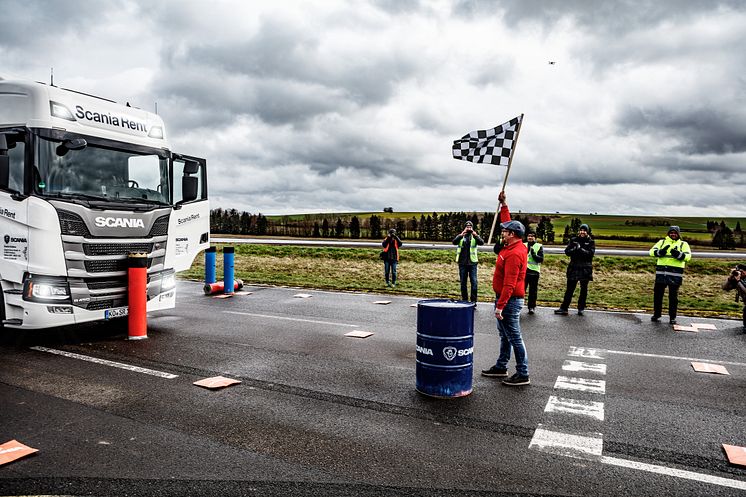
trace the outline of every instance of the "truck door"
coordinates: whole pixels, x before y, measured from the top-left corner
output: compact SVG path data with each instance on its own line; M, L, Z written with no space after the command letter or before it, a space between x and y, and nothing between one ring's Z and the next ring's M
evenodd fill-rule
M207 181L206 160L184 155L172 154L173 188L174 210L170 219L169 227L166 262L173 261L172 266L176 272L189 269L199 252L209 247L210 210L207 194Z

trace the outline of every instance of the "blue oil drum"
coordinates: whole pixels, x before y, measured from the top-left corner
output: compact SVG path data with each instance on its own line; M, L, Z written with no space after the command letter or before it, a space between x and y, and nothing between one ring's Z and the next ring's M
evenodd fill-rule
M473 331L475 303L470 302L439 299L419 300L417 308L416 375L416 391L426 395L441 398L453 398L469 395L472 391L473 361Z

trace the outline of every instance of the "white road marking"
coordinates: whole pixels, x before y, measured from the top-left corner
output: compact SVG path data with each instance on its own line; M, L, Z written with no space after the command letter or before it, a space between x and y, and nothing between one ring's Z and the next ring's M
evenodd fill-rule
M616 466L644 471L674 477L702 482L742 490L746 490L746 481L736 480L672 468L606 456L601 456L600 462L611 465Z
M544 411L546 413L555 413L559 412L591 417L600 421L604 421L604 403L602 402L580 400L550 396Z
M235 311L223 311L224 313L257 317L276 319L294 321L329 325L349 327L357 328L359 325L350 324L306 319L285 317L286 316L277 316L243 312Z
M606 350L607 354L628 355L635 356L656 358L677 360L714 363L741 366L746 366L746 363L727 361L722 361L710 359L704 359L663 355L645 353L641 353L626 351Z
M586 459L600 457L602 453L603 443L601 434L599 433L592 436L577 435L552 431L544 429L542 424L539 424L529 445L529 449L534 448L542 451L570 457Z
M577 347L571 346L569 350L568 356L573 357L587 358L598 359L602 359L606 358L601 354L605 351L602 349L589 348Z
M35 346L30 349L54 354L104 365L131 371L150 375L167 379L173 379L178 377L178 375L121 363L93 357L83 355L49 348Z
M606 364L600 363L589 363L577 361L570 360L566 360L562 367L563 371L580 372L586 372L597 373L602 375L606 375Z
M589 379L573 377L558 376L557 380L554 386L554 389L563 389L605 394L605 386L606 382L603 380Z

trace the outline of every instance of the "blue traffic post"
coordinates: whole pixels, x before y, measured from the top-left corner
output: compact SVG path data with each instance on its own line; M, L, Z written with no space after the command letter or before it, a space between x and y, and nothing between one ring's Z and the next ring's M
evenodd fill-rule
M208 285L212 284L216 282L216 247L212 246L205 250L205 284Z
M234 294L234 247L223 247L224 271L224 294Z

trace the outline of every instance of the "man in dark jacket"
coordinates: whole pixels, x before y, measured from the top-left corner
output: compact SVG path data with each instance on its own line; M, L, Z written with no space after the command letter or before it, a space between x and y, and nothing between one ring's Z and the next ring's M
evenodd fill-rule
M399 259L399 247L401 247L402 243L401 239L396 234L396 229L390 229L387 237L383 240L382 245L383 249L382 253L382 257L384 264L384 274L387 287L396 286L397 276L397 267Z
M453 239L452 243L458 246L456 256L456 260L459 266L459 271L462 300L466 301L469 300L467 285L467 278L470 279L471 287L471 302L477 302L477 291L478 287L477 272L478 257L477 252L477 246L485 244L483 240L473 229L473 223L470 221L466 221L464 230Z
M729 291L736 289L736 303L740 299L744 306L742 313L743 319L743 332L746 333L746 264L738 264L731 272L725 283L723 285L723 290Z
M565 250L565 254L570 257L570 262L567 269L567 285L563 301L559 309L555 310L554 313L560 315L568 315L568 310L577 284L580 283L580 292L577 305L578 315L583 315L586 304L588 283L593 280L593 271L592 262L595 252L595 243L591 236L591 232L590 227L586 224L581 224L578 231L578 235L571 238Z

